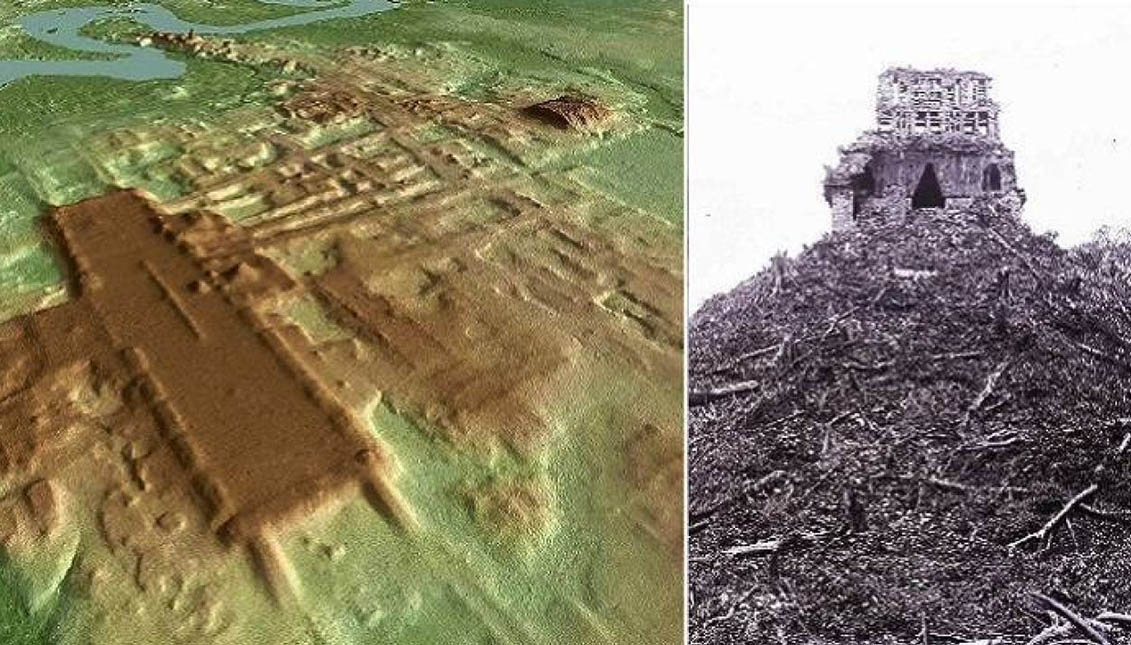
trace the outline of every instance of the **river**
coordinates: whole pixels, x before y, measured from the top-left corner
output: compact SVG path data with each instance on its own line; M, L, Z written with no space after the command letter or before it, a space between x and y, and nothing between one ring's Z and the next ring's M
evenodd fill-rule
M92 6L42 11L21 16L14 21L31 37L45 43L73 51L111 55L117 57L109 60L66 60L0 59L0 86L30 76L70 76L103 77L138 81L143 80L177 78L185 72L185 64L169 57L159 48L106 42L81 35L79 31L90 23L109 18L125 18L147 26L152 30L179 33L195 32L204 35L227 35L309 24L333 19L358 17L394 8L396 4L388 0L257 0L262 3L307 8L312 10L283 17L230 25L213 25L189 22L178 17L168 9L152 3L136 3L125 6Z

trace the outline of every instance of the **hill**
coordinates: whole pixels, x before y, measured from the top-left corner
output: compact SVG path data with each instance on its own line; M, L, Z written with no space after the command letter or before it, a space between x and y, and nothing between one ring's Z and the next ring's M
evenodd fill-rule
M792 259L777 256L768 268L728 293L709 300L690 320L689 345L690 626L692 643L972 643L1128 642L1131 618L1111 613L1131 611L1131 344L1131 245L1107 234L1070 251L1012 219L978 217L971 212L866 227L827 236Z

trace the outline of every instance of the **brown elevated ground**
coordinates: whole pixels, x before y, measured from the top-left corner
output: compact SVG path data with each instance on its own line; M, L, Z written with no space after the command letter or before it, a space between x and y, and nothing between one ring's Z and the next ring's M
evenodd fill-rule
M136 193L121 191L56 210L51 217L77 272L80 289L77 301L31 316L41 361L56 367L101 355L102 369L123 369L140 382L143 402L150 408L202 501L213 528L227 541L247 545L277 594L287 590L285 565L274 556L273 529L295 514L303 513L361 485L372 502L401 521L412 521L387 482L387 466L380 447L287 353L273 330L266 329L250 309L243 308L221 275L202 266L191 252L192 246L176 233ZM244 262L228 276L233 284L283 275L251 268Z

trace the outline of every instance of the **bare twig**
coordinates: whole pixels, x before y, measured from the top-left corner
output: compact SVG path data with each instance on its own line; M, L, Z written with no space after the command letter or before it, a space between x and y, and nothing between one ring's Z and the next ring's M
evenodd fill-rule
M1071 623L1091 640L1101 645L1110 645L1110 641L1083 618L1055 599L1038 592L1032 594L1047 606L1051 610L1055 612L1067 620ZM1091 488L1095 488L1094 484Z
M1131 522L1131 511L1113 511L1102 509L1086 503L1081 503L1079 506L1081 510L1096 517L1118 521Z
M972 451L985 450L1008 447L1017 443L1022 443L1027 441L1023 438L1015 436L1008 439L997 441L984 441L975 445L960 446L957 450L966 451Z
M965 492L984 490L978 487L965 484L951 480L934 477L930 477L924 481L939 488ZM1004 485L1005 486L992 488L992 490L996 490L1000 493L1022 492L1028 492L1027 488Z
M982 357L985 353L982 351L969 351L965 352L949 353L936 354L931 356L931 360L948 360L969 359Z
M783 344L782 342L771 346L765 347L749 352L740 355L725 364L706 373L712 375L723 373L734 369L744 362L751 359L757 358L779 351Z
M723 555L734 556L772 554L791 544L816 541L829 536L832 532L811 532L800 534L794 533L782 538L771 538L759 541L752 544L739 544L722 550Z
M1009 365L1010 361L1008 359L1003 361L988 375L984 386L977 396L967 409L968 414L976 411L983 405L985 401L993 392L997 382Z
M1040 280L1040 274L1027 258L1019 251L1012 246L1002 235L992 228L987 229L991 236L1015 256L1033 277Z
M1047 539L1050 533L1072 510L1077 505L1087 498L1094 494L1098 489L1098 485L1093 483L1083 491L1079 493L1073 498L1039 530L1023 537L1009 544L1009 548L1015 548L1032 540L1043 541Z
M734 616L739 605L747 600L752 594L754 590L753 587L738 597L731 604L728 611L725 615L711 617L705 621L704 626L719 622L724 622Z
M688 393L689 406L696 406L701 405L731 395L752 391L758 388L760 384L758 381L743 381L709 389L692 391Z
M710 525L713 517L719 510L730 505L736 501L733 496L729 496L713 506L703 511L689 513L689 533L695 533ZM751 486L744 491L747 498L753 493L759 493L768 486L786 478L787 474L784 470L774 470L759 479Z
M1108 362L1126 369L1131 370L1131 364L1117 357L1080 342L1072 342L1072 345L1084 352L1094 357Z
M1096 620L1104 622L1115 622L1130 626L1131 626L1131 615L1107 611L1102 611L1096 618Z
M1075 625L1068 623L1062 623L1058 621L1054 624L1049 626L1026 642L1025 645L1053 645L1057 643L1080 642L1090 645L1095 645L1095 640L1063 640L1071 635L1076 629ZM1088 624L1098 630L1109 630L1112 626L1094 619L1082 619ZM1056 617L1055 612L1049 611L1050 615Z
M846 369L852 369L860 371L873 372L883 371L895 364L894 360L883 361L875 364L870 365L858 362L854 360L849 360L841 364Z
M777 538L773 538L750 544L743 544L734 546L723 550L722 553L729 556L754 555L770 553L776 552L781 546L782 540Z

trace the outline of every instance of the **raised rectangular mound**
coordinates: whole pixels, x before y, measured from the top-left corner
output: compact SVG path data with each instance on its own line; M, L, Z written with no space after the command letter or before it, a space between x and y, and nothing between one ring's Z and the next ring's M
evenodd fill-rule
M143 398L206 506L213 527L225 540L248 544L277 591L281 564L273 555L271 531L293 517L361 485L380 510L409 519L388 483L387 466L380 447L288 354L277 334L220 288L203 287L215 276L194 258L183 236L178 237L143 199L131 192L121 191L56 210L51 217L77 269L81 292L77 301L39 315L52 322L41 341L49 353L68 346L71 350L55 358L61 364L104 351L105 347L83 347L81 341L108 338L139 383ZM233 271L254 272L244 262ZM106 335L83 332L90 325Z

